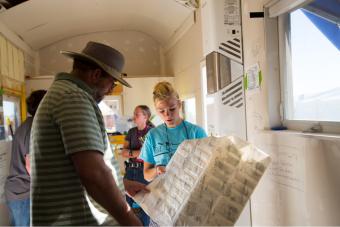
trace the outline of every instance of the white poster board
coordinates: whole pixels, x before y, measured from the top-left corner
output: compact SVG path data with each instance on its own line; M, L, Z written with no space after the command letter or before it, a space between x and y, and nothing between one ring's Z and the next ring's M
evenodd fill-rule
M264 150L273 158L271 163L252 196L251 202L252 218L252 222L254 226L312 226L316 225L327 226L340 226L340 220L339 212L340 208L340 197L339 193L340 183L340 173L339 169L340 157L340 141L332 140L323 140L301 136L287 132L266 132L257 134L256 140L260 145L259 147Z
M148 215L157 223L162 226L195 226L202 225L209 226L234 225L239 217L258 181L259 181L270 161L270 157L266 154L250 144L236 137L210 137L201 139L189 140L182 142L166 168L166 173L156 178L147 186L150 190L150 193L139 192L134 198Z

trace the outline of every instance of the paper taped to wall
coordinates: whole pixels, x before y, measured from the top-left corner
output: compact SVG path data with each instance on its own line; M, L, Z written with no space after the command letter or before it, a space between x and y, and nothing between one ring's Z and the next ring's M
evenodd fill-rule
M151 192L147 193L140 192L134 198L141 206L145 212L149 214L153 221L162 226L179 225L233 225L237 220L250 196L266 169L270 162L270 157L266 154L252 145L236 137L231 136L218 138L214 137L210 137L202 139L184 141L178 148L175 154L166 168L166 173L158 177L151 183L147 186Z

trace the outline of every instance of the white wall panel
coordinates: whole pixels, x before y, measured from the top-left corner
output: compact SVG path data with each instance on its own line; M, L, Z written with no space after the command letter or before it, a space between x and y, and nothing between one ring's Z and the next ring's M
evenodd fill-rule
M148 105L155 116L156 113L154 106L153 97L152 91L154 87L158 82L163 81L167 81L173 84L175 79L172 77L145 77L143 78L127 78L126 80L131 84L132 88L128 88L124 87L123 94L123 114L125 115L132 116L134 109L137 105Z
M302 226L321 225L326 226L339 225L340 221L340 217L337 212L340 210L340 197L339 193L340 175L338 168L338 164L340 161L340 141L322 140L314 138L287 132L268 133L259 133L256 138L260 148L271 156L272 162L263 178L252 196L252 209L253 225L258 226Z

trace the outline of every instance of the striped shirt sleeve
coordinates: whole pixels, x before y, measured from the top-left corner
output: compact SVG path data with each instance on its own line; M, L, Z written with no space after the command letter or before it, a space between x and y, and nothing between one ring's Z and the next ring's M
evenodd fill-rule
M60 130L66 154L68 155L76 152L88 150L95 150L104 153L105 151L105 146L98 121L96 115L93 102L84 94L75 92L73 93L68 93L60 102L57 106L54 113L55 118Z

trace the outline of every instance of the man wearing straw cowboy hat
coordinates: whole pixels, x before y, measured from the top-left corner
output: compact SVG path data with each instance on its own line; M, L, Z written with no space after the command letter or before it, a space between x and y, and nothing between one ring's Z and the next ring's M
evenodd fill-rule
M74 60L72 73L58 73L53 83L39 107L34 120L31 140L32 158L31 221L31 225L95 225L99 224L91 211L93 207L86 194L90 195L93 199L110 213L120 225L142 225L127 204L113 177L111 169L106 166L103 156L105 151L109 146L101 113L97 104L102 100L105 95L111 92L117 81L128 87L131 87L122 77L122 70L124 63L124 56L116 50L101 43L89 42L81 53L66 51L60 52ZM125 189L129 194L133 195L140 190L146 190L144 185L132 181Z

